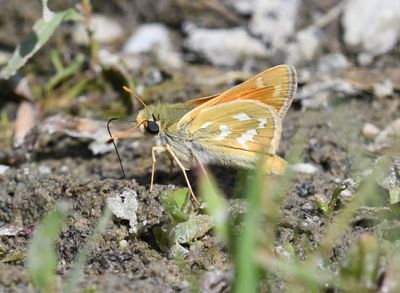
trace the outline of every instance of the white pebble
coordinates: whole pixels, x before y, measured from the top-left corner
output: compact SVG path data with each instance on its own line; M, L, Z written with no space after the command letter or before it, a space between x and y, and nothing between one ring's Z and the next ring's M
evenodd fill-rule
M374 84L373 89L375 97L376 96L379 98L384 98L390 96L392 96L394 91L394 87L392 81L389 79L385 79L385 80L379 83Z
M351 191L348 189L344 189L346 190L341 191L340 195L344 197L351 197L353 195Z
M240 27L228 29L211 29L199 28L192 26L187 26L186 30L188 34L185 44L191 50L206 58L210 62L215 65L222 66L233 66L241 62L245 61L246 58L262 58L267 56L267 51L262 42L257 39L252 37L244 28Z
M357 52L365 52L374 56L380 55L388 52L394 48L400 36L400 1L396 0L349 0L345 5L342 20L342 26L344 30L344 41L347 46Z
M308 163L297 163L299 164L292 165L292 169L296 172L304 174L315 174L318 170L318 168L312 164Z
M5 173L6 171L10 169L10 167L9 166L0 164L0 175Z
M379 134L381 130L376 126L374 124L370 123L366 122L368 123L365 123L362 129L362 133L364 137L371 140L375 139L375 137Z
M124 30L120 24L115 20L100 14L94 14L91 18L91 23L90 25L93 32L93 39L102 44L111 44L123 37ZM80 22L74 29L72 37L75 43L81 45L88 45L89 40L85 26Z
M122 239L119 243L120 248L123 249L127 247L128 247L128 242L124 239Z
M132 190L125 190L122 194L118 194L114 196L107 199L107 204L111 211L115 216L119 218L128 220L130 226L129 233L137 233L137 215L136 213L138 208L137 193Z
M170 32L168 28L162 24L158 23L151 23L139 26L134 33L128 40L122 49L124 53L131 54L137 54L148 53L152 52L156 54L158 59L168 65L176 68L182 66L181 56L174 47L172 43Z
M51 174L52 171L51 168L46 165L40 165L38 168L39 173L44 175L48 175Z

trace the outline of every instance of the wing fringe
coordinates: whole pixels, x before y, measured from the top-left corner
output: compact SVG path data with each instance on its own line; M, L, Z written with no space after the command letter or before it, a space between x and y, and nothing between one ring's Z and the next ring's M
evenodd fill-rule
M287 163L286 161L277 155L273 155L271 156L266 156L265 169L266 167L265 172L268 174L284 175L286 169Z

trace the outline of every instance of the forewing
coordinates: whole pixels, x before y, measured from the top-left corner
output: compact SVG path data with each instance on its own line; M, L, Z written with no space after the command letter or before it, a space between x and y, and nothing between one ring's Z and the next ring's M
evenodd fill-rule
M200 112L185 128L188 135L195 142L205 148L211 149L218 152L252 157L260 153L274 154L279 143L281 134L281 120L277 112L273 107L257 101L249 100L237 100L216 105Z
M296 73L294 67L289 65L280 65L264 71L244 82L226 91L219 95L208 100L204 103L197 104L198 106L183 117L179 123L180 126L187 124L201 112L216 105L236 100L251 100L258 101L266 105L273 107L282 120L291 104L296 91L297 84L296 77Z
M193 99L186 102L189 104L191 104L195 106L199 106L219 96L221 94L216 94L214 95L208 96L195 99Z

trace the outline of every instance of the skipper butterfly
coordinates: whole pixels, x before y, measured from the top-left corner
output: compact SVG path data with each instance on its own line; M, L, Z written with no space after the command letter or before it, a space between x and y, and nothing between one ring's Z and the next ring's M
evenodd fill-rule
M222 93L207 97L191 100L185 103L145 105L143 101L134 93L124 86L124 89L137 97L145 107L137 115L136 124L129 130L112 135L109 141L113 141L128 136L130 132L140 127L156 138L156 145L152 147L152 159L153 159L150 190L153 189L154 176L156 163L156 153L167 152L171 162L171 167L175 161L182 171L193 199L197 202L186 172L189 165L201 165L211 163L248 168L253 167L259 155L263 154L265 158L266 173L282 174L285 170L286 162L276 154L281 137L282 121L293 100L297 88L296 73L294 66L280 65L264 71L244 82Z

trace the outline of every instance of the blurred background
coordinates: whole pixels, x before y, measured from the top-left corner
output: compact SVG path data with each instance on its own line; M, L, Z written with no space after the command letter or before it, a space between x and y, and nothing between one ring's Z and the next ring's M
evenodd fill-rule
M399 86L399 33L400 5L398 1L385 0L355 1L338 1L286 0L282 1L242 0L207 0L193 1L175 0L153 1L50 1L44 10L39 1L13 1L1 0L0 22L0 63L3 67L1 105L2 117L14 122L22 101L32 101L31 125L25 125L24 130L17 129L13 144L18 145L29 128L58 111L94 118L106 118L113 115L130 115L134 110L135 102L121 92L120 84L129 84L149 102L164 100L184 100L218 92L244 80L255 73L277 64L286 63L295 65L298 71L300 89L296 98L295 107L303 109L327 108L334 102L332 96L339 97L366 95L381 98L392 96ZM68 16L51 26L49 35L36 43L31 31L34 24L43 14L45 18L72 8L80 15ZM17 65L4 68L14 49L25 37L27 42L22 50L23 60ZM16 89L18 85L26 90Z
M25 263L25 257L34 228L59 200L67 200L72 208L55 246L60 260L57 270L58 285L50 288L59 288L79 251L99 221L105 202L113 196L117 203L129 202L134 208L134 220L115 217L88 259L82 287L91 291L95 283L100 292L127 291L147 292L188 291L194 288L207 292L228 292L233 282L237 293L243 284L257 284L257 276L262 276L260 291L283 292L341 292L399 292L399 225L397 209L400 201L400 163L399 154L400 120L400 0L182 0L46 1L0 0L0 291L11 292L34 292ZM121 171L112 145L106 143L106 121L113 117L126 117L134 121L141 104L121 89L127 85L141 95L146 103L163 102L180 102L221 92L268 68L283 63L295 65L298 76L298 92L284 121L282 139L278 154L288 160L292 170L278 199L264 195L260 204L245 203L252 191L244 190L247 175L231 169L212 168L224 196L216 205L226 214L224 225L233 231L222 241L218 229L212 234L207 212L169 205L186 194L169 193L172 200L163 198L164 192L186 184L178 170L169 178L168 159L160 158L157 170L155 192L149 192L152 141L136 136L137 140L120 142L119 147L129 181L121 179ZM235 222L248 210L259 218L247 221L249 233L236 243L236 236L245 224ZM232 251L236 244L245 253L257 253L258 264L253 263L246 267L248 256L238 257ZM248 279L236 281L234 272L253 271ZM362 182L373 182L373 187L364 192ZM194 171L189 175L198 190L197 178ZM116 124L113 131L129 126ZM179 229L184 236L173 239Z

